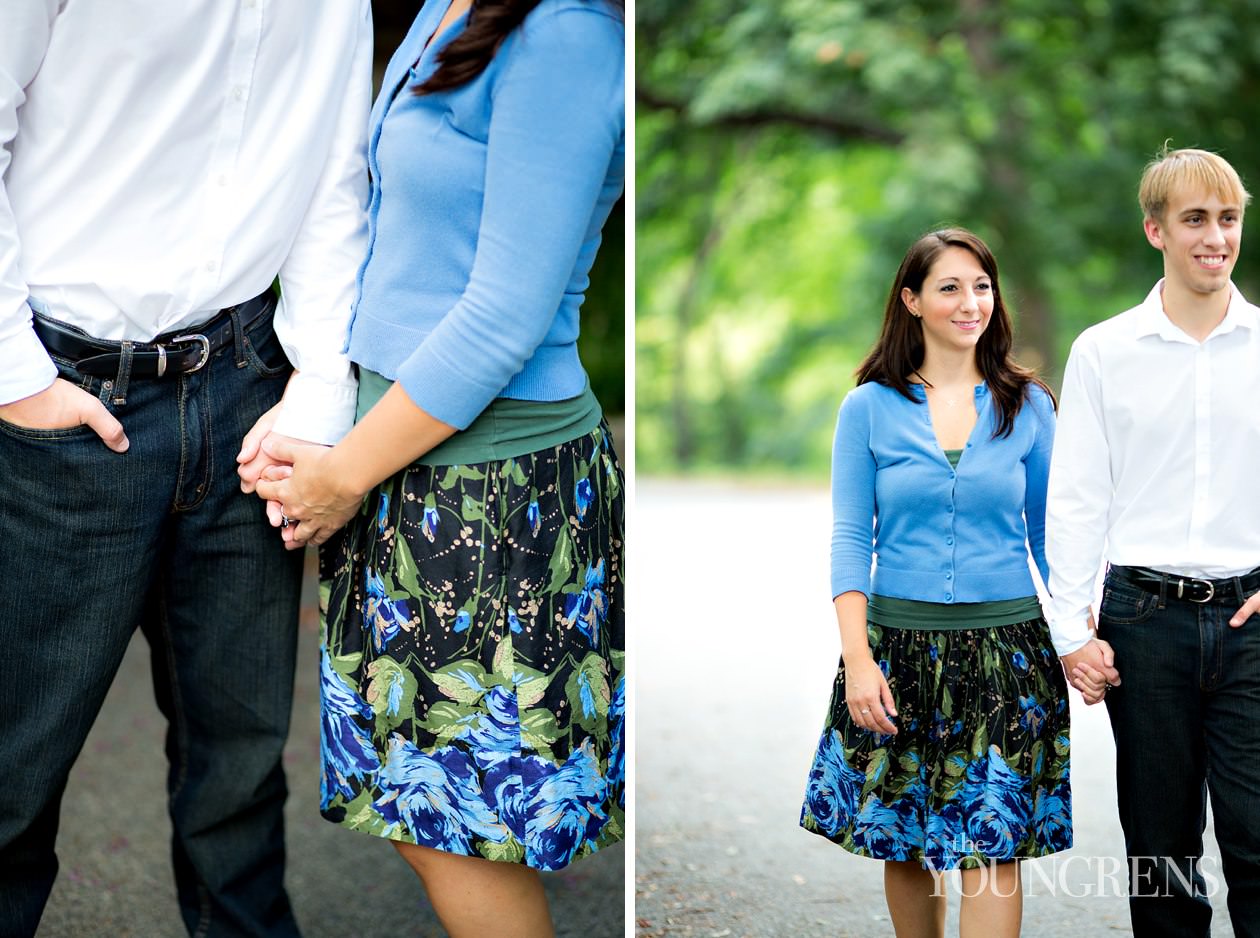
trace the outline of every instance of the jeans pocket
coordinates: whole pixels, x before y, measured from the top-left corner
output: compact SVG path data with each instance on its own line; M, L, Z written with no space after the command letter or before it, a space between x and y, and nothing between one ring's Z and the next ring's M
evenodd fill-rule
M45 442L70 441L95 436L95 431L88 425L82 424L66 428L58 428L46 429L23 427L0 418L0 431L11 437L32 442Z
M272 316L266 315L245 330L243 338L246 358L252 368L263 377L273 377L288 374L292 368L281 343L274 330Z
M1147 620L1158 606L1158 596L1153 593L1140 589L1129 584L1109 582L1105 584L1100 609L1099 624L1100 628L1105 624L1126 625L1139 624Z

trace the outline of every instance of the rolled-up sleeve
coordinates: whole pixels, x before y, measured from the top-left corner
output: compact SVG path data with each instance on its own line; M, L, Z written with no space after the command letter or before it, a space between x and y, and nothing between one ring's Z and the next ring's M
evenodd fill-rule
M510 53L495 88L487 140L485 186L475 257L467 285L457 303L400 367L397 376L410 398L427 413L463 429L497 396L542 343L556 315L590 224L612 159L624 135L624 43L620 24L596 9L567 8L527 22Z
M874 522L876 508L875 489L876 460L870 444L871 423L869 410L856 395L850 394L843 402L839 412L833 446L831 489L832 493L833 521L831 544L831 586L833 598L847 591L858 591L870 596Z
M1029 549L1042 580L1048 587L1049 572L1045 546L1047 488L1056 427L1053 400L1041 388L1034 386L1030 391L1029 407L1035 420L1033 442L1025 459L1025 519Z

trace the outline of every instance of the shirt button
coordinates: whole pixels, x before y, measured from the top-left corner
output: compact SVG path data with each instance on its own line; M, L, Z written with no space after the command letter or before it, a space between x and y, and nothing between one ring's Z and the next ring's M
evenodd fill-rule
M953 470L952 472L951 470L950 475L951 480L956 479L956 474Z
M236 86L233 90L233 95L235 99L239 101L244 98L244 89L240 86Z
M208 271L213 272L217 266L215 261L211 260L206 263L205 268Z
M945 575L946 580L952 580L952 572L947 572Z
M952 546L955 540L951 537L947 537L945 542L948 546Z
M228 181L226 174L220 174L217 178L217 182L219 186L223 187L227 185Z
M949 513L953 513L954 511L954 507L952 504L947 506L947 512Z
M945 600L950 603L953 599L953 594L947 592L945 595Z

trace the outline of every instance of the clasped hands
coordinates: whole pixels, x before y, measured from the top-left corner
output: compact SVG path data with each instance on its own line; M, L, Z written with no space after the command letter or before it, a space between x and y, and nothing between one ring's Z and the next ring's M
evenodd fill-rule
M360 506L363 494L347 490L329 466L332 447L301 441L271 431L281 405L277 405L260 418L244 439L237 459L242 491L255 493L266 502L268 522L279 529L286 548L291 550L324 543L352 517Z
M1114 651L1107 641L1093 636L1086 644L1060 659L1069 683L1080 691L1086 703L1092 705L1103 700L1109 687L1119 686L1121 682L1119 671L1114 667Z

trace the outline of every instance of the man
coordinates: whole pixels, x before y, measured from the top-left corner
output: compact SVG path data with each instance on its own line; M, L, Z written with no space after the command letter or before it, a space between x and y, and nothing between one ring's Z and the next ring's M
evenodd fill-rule
M351 424L356 386L341 349L365 239L364 137L370 98L371 25L369 0L135 0L125 3L6 0L0 7L0 504L0 728L0 936L33 936L58 868L53 846L67 777L137 625L150 641L156 698L166 718L174 870L181 913L189 932L204 936L295 935L298 930L283 886L285 782L280 760L291 709L300 563L266 522L263 503L241 491L236 458L246 432L254 428L242 459L247 489L268 461L256 444L269 431L317 443L334 443ZM278 275L282 296L278 308L270 287Z
M1199 149L1167 152L1145 169L1139 193L1147 241L1163 255L1164 276L1140 305L1089 329L1075 341L1066 369L1050 482L1047 525L1052 635L1075 684L1104 691L1117 748L1118 805L1130 861L1130 908L1134 934L1138 936L1209 936L1211 909L1201 860L1206 798L1210 792L1233 928L1239 936L1260 936L1260 619L1260 493L1254 477L1260 456L1260 310L1245 300L1229 279L1239 253L1247 194L1235 170L1223 158ZM1100 672L1076 654L1091 640L1086 620L1101 559L1108 561L1098 632L1112 645L1123 684L1106 689Z

